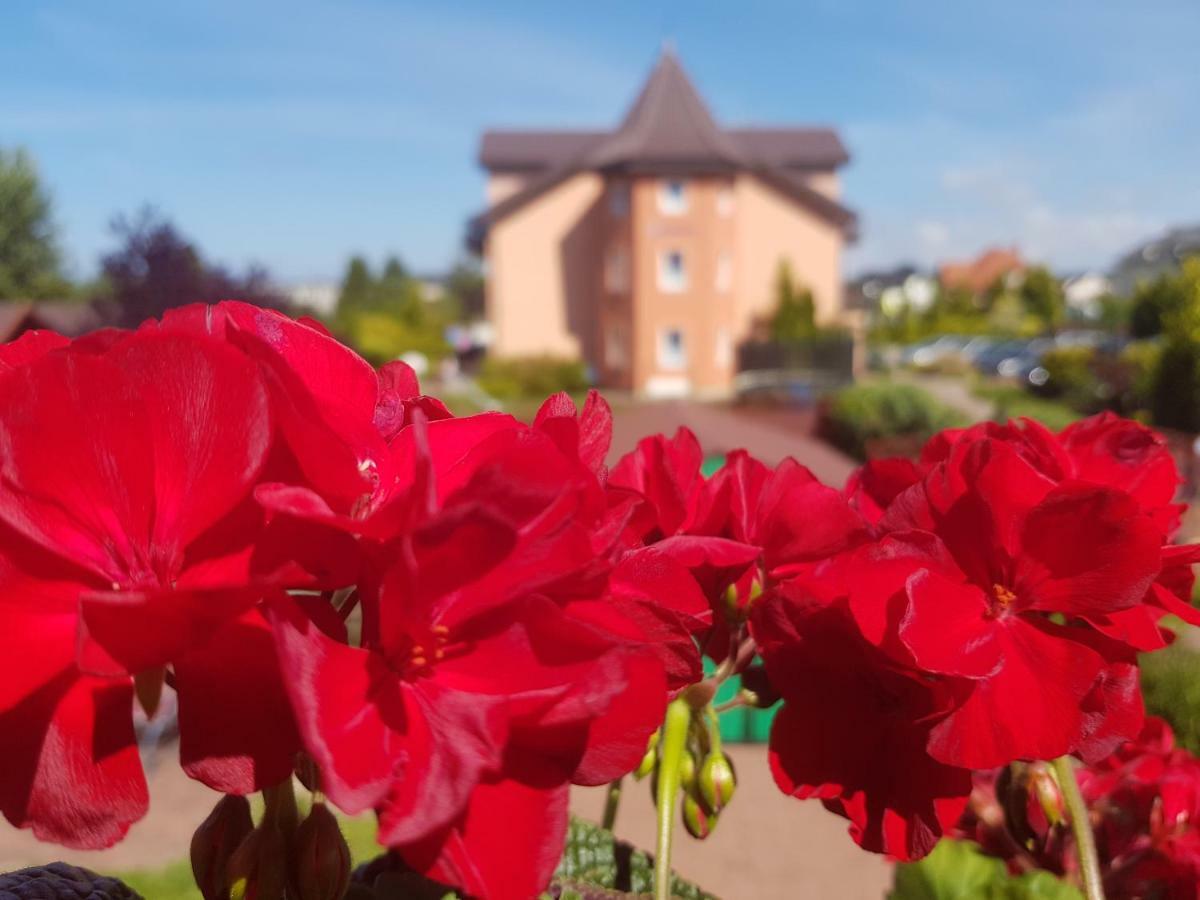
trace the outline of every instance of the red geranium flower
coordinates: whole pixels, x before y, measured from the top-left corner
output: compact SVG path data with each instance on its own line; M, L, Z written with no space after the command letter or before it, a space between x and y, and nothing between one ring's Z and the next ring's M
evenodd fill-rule
M799 798L821 798L829 809L851 820L851 835L862 847L903 860L924 857L963 812L972 784L969 770L939 762L926 751L932 726L959 702L965 686L953 679L935 679L898 664L863 636L844 599L829 602L812 597L802 579L786 583L762 598L752 613L753 630L771 682L785 699L770 732L770 762L777 785L786 793Z
M247 792L287 776L298 741L273 662L264 622L254 608L264 589L256 572L255 541L262 521L250 493L270 446L271 424L266 395L253 365L238 352L215 341L145 332L52 351L0 378L0 520L5 590L0 664L7 687L0 732L6 766L1 793L7 818L46 837L76 846L102 846L117 840L145 808L145 788L132 739L132 675L161 679L163 665L172 664L180 694L181 754L186 770L220 790Z
M931 732L930 753L946 762L984 769L1020 758L1050 759L1076 749L1092 734L1108 743L1122 736L1107 733L1117 719L1126 738L1140 726L1140 710L1127 706L1141 699L1126 686L1133 676L1130 653L1098 633L1108 616L1140 604L1159 571L1161 537L1156 527L1127 494L1077 482L1055 483L1038 472L1010 444L986 439L955 444L949 459L894 501L879 524L887 531L923 530L936 535L947 552L913 564L898 610L887 595L855 610L873 622L887 622L916 666L926 671L972 679L975 686L967 701Z

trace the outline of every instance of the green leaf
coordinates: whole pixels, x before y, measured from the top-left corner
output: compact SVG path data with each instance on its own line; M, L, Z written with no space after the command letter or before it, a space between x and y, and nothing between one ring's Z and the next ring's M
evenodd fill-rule
M888 900L1084 900L1078 889L1047 871L1032 871L1015 878L1010 876L1002 860L985 855L974 842L943 839L931 854L921 861L897 865L894 886Z
M1006 878L1005 867L1001 860L987 856L972 842L943 839L928 856L917 862L897 865L893 890L888 900L976 900L989 896L992 886Z

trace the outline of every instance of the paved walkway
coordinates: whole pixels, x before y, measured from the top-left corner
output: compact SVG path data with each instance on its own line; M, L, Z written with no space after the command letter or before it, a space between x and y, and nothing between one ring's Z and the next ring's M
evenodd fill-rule
M657 432L672 434L679 426L687 426L695 433L707 455L722 454L743 447L768 465L775 465L790 455L812 470L819 479L832 486L841 487L856 465L855 461L812 436L812 411L777 412L752 408L744 409L682 400L617 407L614 414L614 432L610 463L632 449L641 438Z

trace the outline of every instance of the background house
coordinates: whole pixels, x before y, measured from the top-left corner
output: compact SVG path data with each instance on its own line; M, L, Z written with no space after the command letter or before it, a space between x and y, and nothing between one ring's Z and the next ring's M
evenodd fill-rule
M840 203L837 171L849 158L836 132L823 128L721 128L670 50L666 50L620 126L612 131L489 131L483 136L479 159L488 172L488 208L471 223L470 243L486 259L486 308L495 333L491 353L501 356L553 355L584 358L601 384L652 396L729 392L735 372L737 346L773 307L773 283L785 263L798 283L813 292L817 322L833 324L844 316L840 252L857 227L855 214Z

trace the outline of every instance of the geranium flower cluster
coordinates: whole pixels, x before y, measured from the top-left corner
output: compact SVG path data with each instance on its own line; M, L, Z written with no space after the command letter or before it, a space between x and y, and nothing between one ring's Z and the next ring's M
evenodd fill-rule
M859 844L904 860L924 855L964 810L974 770L1071 753L1098 760L1143 727L1134 653L1166 643L1157 621L1168 611L1188 618L1194 549L1174 547L1176 470L1160 438L1136 423L1100 416L1055 435L1030 422L942 433L917 461L876 461L858 472L844 491L823 484L793 459L772 469L739 450L709 479L692 433L649 437L610 470L611 411L595 392L579 410L565 394L549 398L528 425L500 412L456 418L399 362L376 370L314 323L232 302L178 309L133 331L105 330L74 341L38 331L0 348L0 760L0 812L43 839L90 849L115 843L149 803L133 728L134 699L152 714L165 685L177 693L182 768L220 793L239 796L289 783L294 771L317 772L321 792L345 813L377 812L380 840L415 871L484 899L533 897L547 885L564 846L569 785L602 785L638 768L672 698L706 705L717 681L743 671L763 702L784 698L771 738L771 764L779 787L845 815ZM702 653L717 663L717 675L703 678Z
M1106 893L1113 897L1195 898L1200 877L1200 760L1187 750L1177 746L1169 724L1151 716L1136 739L1120 746L1109 756L1079 770L1078 778L1094 827L1100 865ZM1028 778L1004 773L978 773L970 811L956 834L977 841L986 853L1003 858L1014 872L1037 868L1070 875L1076 867L1071 834L1055 816L1054 783L1040 801Z

